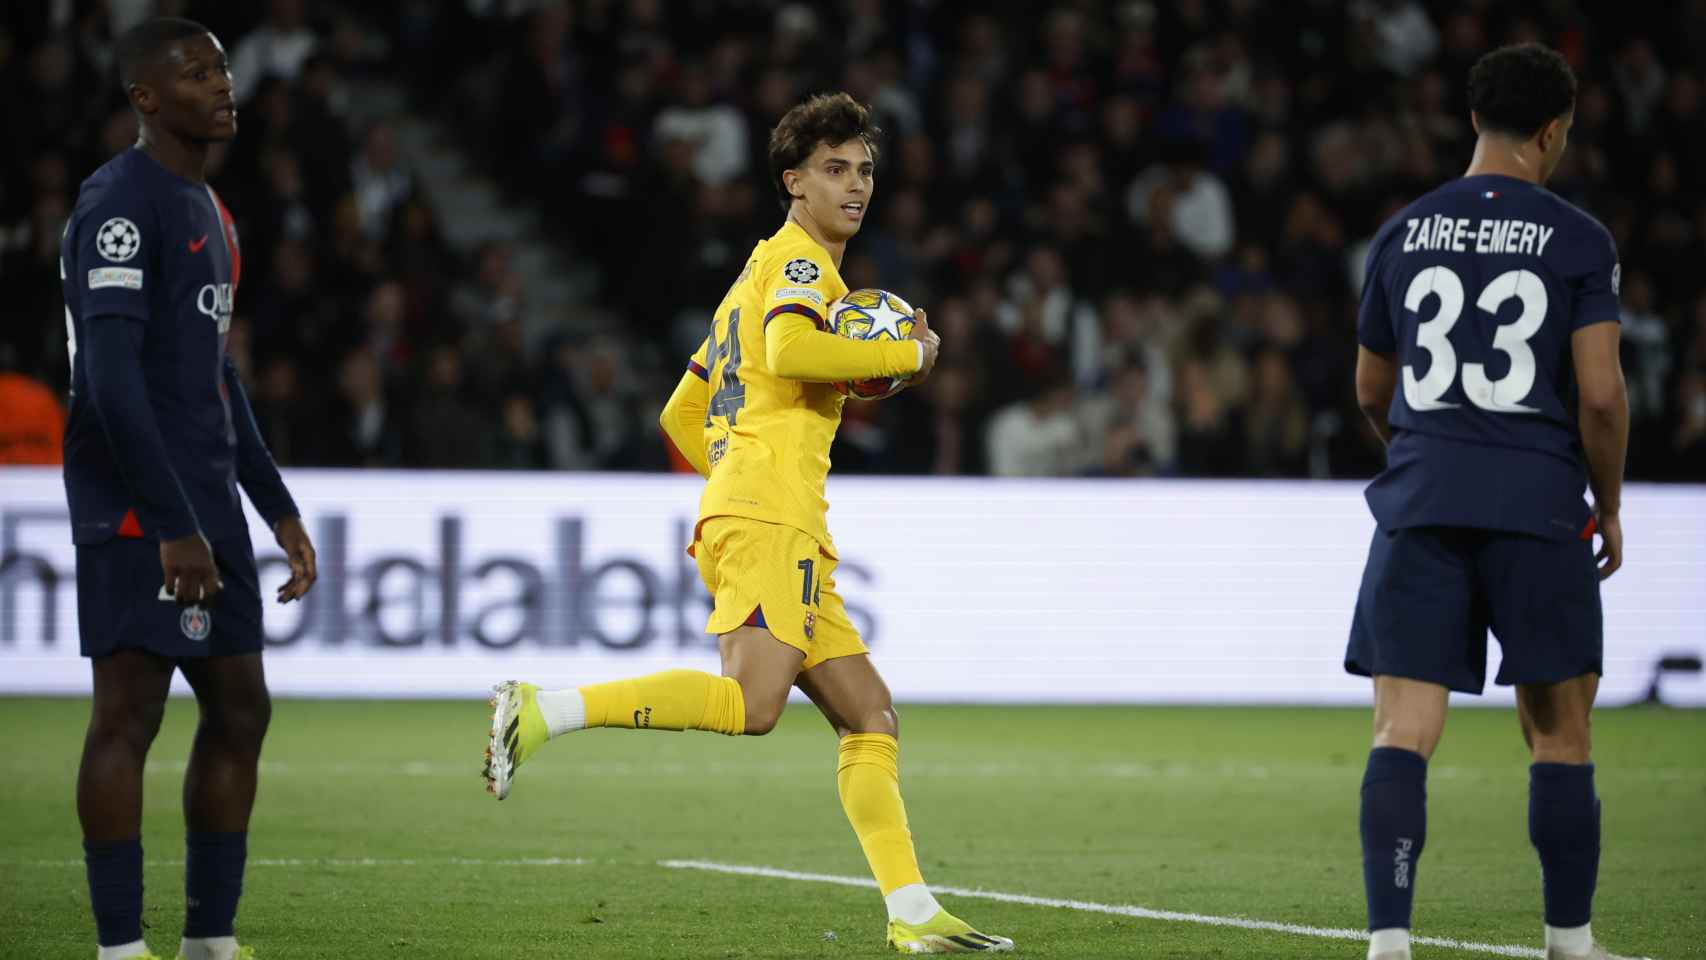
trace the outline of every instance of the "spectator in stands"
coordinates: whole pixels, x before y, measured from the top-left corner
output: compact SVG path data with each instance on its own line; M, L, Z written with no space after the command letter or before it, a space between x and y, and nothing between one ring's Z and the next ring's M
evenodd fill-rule
M1135 354L1113 372L1110 389L1086 399L1080 409L1088 450L1095 459L1086 465L1087 472L1096 475L1123 477L1150 476L1167 473L1172 467L1175 454L1175 428L1172 413L1165 402L1157 403L1150 388L1146 366L1141 354Z
M1027 381L1029 396L996 412L989 421L986 434L986 451L991 475L1007 477L1069 476L1078 472L1085 462L1085 441L1079 421L1073 414L1074 391L1070 377L1064 367L1057 364L1048 366Z
M231 59L234 98L241 108L256 91L261 81L269 77L280 77L286 80L295 80L304 62L315 50L319 42L316 34L306 21L305 0L269 0L267 20L242 38L232 52Z
M1187 358L1179 369L1177 405L1179 409L1179 470L1184 476L1227 477L1244 475L1244 421L1241 404L1233 404L1215 385L1215 377L1206 358L1198 355Z
M69 205L64 193L43 192L36 194L28 212L28 218L13 227L10 237L0 244L0 299L8 319L0 327L0 350L10 353L9 368L40 377L52 367L55 376L66 377L69 364L65 357L67 329L65 325L60 288L59 242ZM11 318L48 318L46 323L14 322Z
M486 465L491 456L492 418L476 404L464 379L465 359L459 347L452 343L439 343L428 350L424 357L421 386L413 399L404 451L409 465L431 468L476 468Z
M581 344L567 335L556 335L547 345L545 353L546 361L540 376L540 399L547 463L553 470L585 470L594 468L595 461L590 448L594 428L586 405L581 398L580 377L577 367Z
M1698 479L1706 475L1706 370L1695 368L1684 374L1678 381L1676 407L1678 414L1678 424L1670 445L1670 452L1674 460L1671 465L1673 475L1679 479Z
M1310 419L1307 407L1295 384L1291 368L1284 352L1274 345L1258 351L1254 365L1252 396L1244 419L1245 441L1244 462L1251 475L1269 477L1301 477L1306 475Z
M982 419L979 401L981 384L975 367L969 364L938 365L922 388L924 398L905 395L896 405L904 411L894 419L895 427L890 459L878 472L899 472L951 476L987 474Z
M521 279L514 266L514 246L506 242L492 239L477 247L473 260L475 265L474 275L456 288L452 296L451 308L463 330L469 332L481 332L500 323L520 321L523 305L523 293Z
M1063 364L1076 383L1087 384L1095 377L1100 340L1099 325L1092 306L1073 289L1067 266L1058 249L1048 245L1038 245L1029 252L1021 268L1013 273L1008 282L1008 299L999 306L996 316L998 328L1009 337L1013 361L1023 375L1037 376L1052 365Z
M691 144L690 170L701 185L720 187L746 176L749 158L745 119L739 111L727 103L714 102L708 71L704 62L688 62L680 72L680 101L661 110L654 125L654 137L660 143L676 140Z
M249 390L251 405L263 438L276 461L289 464L311 464L324 462L330 455L324 433L337 428L301 389L301 375L294 357L288 352L267 353Z
M1166 217L1172 232L1186 249L1204 261L1218 260L1231 249L1235 235L1231 195L1222 181L1203 166L1202 146L1192 141L1173 141L1163 147L1161 162L1149 168L1130 185L1126 194L1127 212L1134 223L1145 224L1153 218ZM1156 205L1156 194L1164 189L1167 200L1164 204Z
M414 189L414 176L400 156L394 128L387 122L372 124L364 136L362 150L350 165L350 181L363 232L371 239L382 243L387 240L396 210L409 199Z
M511 392L501 403L501 426L498 433L491 465L497 469L528 470L540 469L546 466L544 443L532 396L525 392Z
M1617 56L1611 73L1621 95L1625 120L1629 132L1639 136L1648 133L1658 114L1658 108L1663 98L1666 84L1666 72L1656 55L1651 41L1641 35L1629 38Z
M1411 76L1435 55L1440 45L1439 34L1423 5L1413 0L1358 0L1350 6L1352 17L1356 19L1360 35L1369 37L1375 44L1375 56L1386 69L1401 77Z
M356 348L345 355L340 366L337 400L328 418L329 434L324 460L329 465L377 467L403 466L405 441L402 412L386 382L381 366L372 351Z

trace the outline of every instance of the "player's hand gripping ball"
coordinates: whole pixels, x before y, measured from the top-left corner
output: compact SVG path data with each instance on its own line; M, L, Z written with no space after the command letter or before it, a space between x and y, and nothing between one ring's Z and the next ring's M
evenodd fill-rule
M883 290L862 289L849 292L829 305L827 315L830 332L851 340L887 340L902 341L910 338L914 327L914 308L899 296ZM907 377L881 377L833 384L842 395L871 400L892 396L906 386Z

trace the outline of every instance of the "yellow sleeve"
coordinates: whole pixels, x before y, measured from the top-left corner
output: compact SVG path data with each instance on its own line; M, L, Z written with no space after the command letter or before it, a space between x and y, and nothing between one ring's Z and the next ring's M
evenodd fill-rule
M706 363L708 348L707 344L702 344L660 414L660 426L679 451L701 476L709 477L709 467L704 437L704 424L709 401L708 368Z
M793 311L779 308L767 314L765 328L766 357L769 368L778 376L801 381L834 382L886 376L907 376L917 372L922 362L922 344L914 340L892 341L852 341L818 329L819 319L805 311Z

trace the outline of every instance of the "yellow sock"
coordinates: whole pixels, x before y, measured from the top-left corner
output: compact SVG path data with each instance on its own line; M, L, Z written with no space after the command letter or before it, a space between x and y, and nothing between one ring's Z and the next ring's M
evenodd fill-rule
M578 688L585 704L586 727L646 728L678 731L692 729L735 735L743 734L745 724L744 697L738 682L733 679L692 670L676 669L630 679L589 685Z
M838 787L844 809L859 839L880 890L885 896L899 888L922 881L898 783L898 742L894 737L884 734L850 734L841 739L839 752Z

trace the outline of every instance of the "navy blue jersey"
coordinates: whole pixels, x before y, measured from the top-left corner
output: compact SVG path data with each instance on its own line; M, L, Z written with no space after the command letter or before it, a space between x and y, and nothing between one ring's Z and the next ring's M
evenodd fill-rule
M171 173L141 149L128 148L85 180L62 239L62 271L72 372L72 393L65 438L65 479L75 542L98 543L118 534L170 540L200 530L210 541L240 536L247 529L236 487L240 479L269 523L296 511L260 438L225 347L241 265L237 235L229 214L210 188Z
M1514 177L1479 175L1452 181L1417 200L1381 228L1370 248L1358 322L1359 343L1373 352L1396 356L1401 378L1388 415L1393 431L1386 468L1367 489L1368 502L1380 526L1390 529L1436 525L1506 530L1559 539L1583 536L1591 514L1583 496L1588 477L1579 435L1571 334L1582 326L1619 320L1617 254L1609 232L1592 217L1542 187Z

